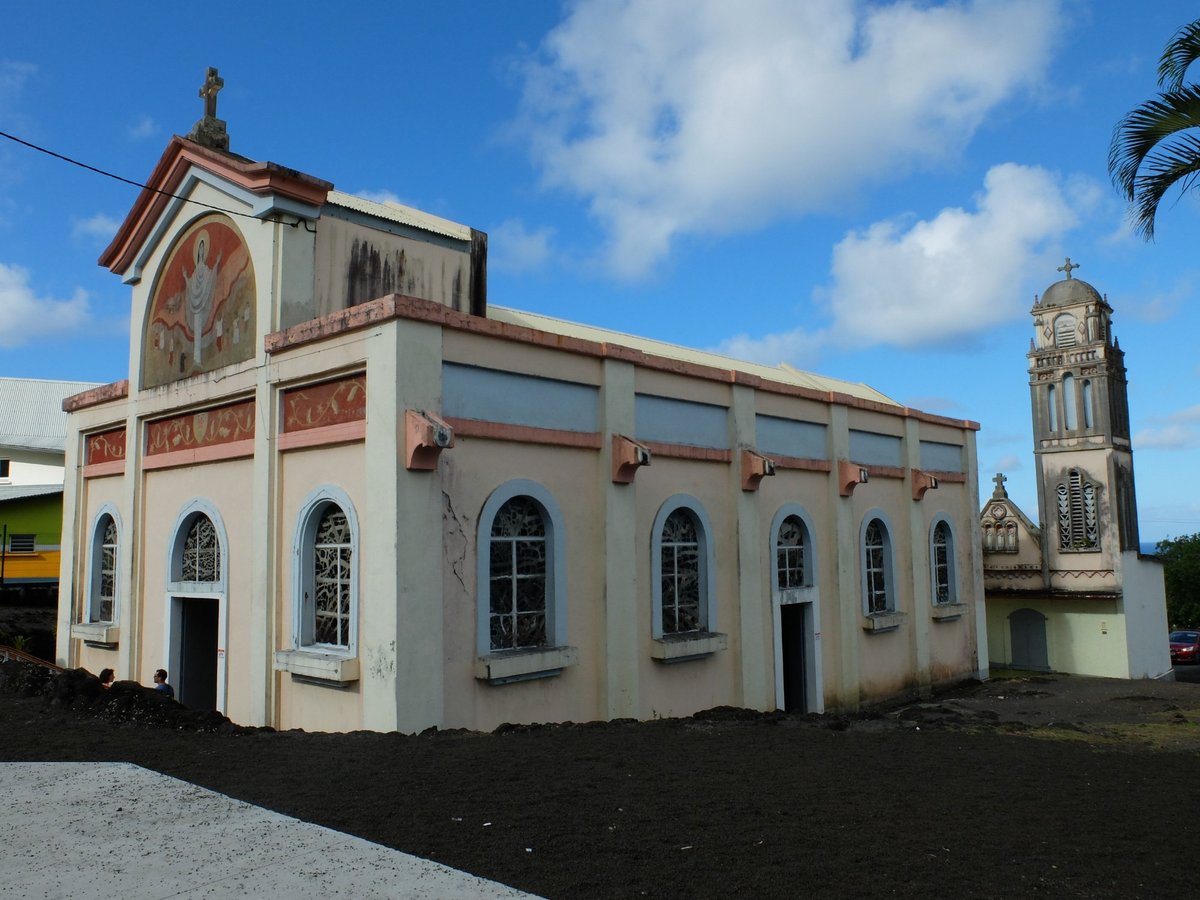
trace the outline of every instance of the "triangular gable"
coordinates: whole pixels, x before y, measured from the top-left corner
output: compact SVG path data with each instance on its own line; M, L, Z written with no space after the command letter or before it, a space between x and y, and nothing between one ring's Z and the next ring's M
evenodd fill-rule
M271 162L257 162L235 155L210 149L185 138L174 136L110 244L97 261L131 284L140 279L142 264L163 237L174 210L187 201L179 198L187 193L194 182L215 179L244 196L251 215L261 219L281 211L309 218L316 216L333 184Z

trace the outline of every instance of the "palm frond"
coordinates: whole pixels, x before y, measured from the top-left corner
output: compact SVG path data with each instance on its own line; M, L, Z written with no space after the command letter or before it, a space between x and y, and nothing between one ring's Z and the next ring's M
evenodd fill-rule
M1181 195L1195 188L1200 174L1200 135L1186 134L1159 144L1145 160L1135 183L1135 195L1133 199L1133 224L1135 231L1148 240L1153 240L1156 213L1164 196L1174 186L1178 186Z
M1113 183L1127 200L1134 201L1137 190L1139 173L1144 161L1161 142L1184 130L1200 127L1200 87L1191 85L1162 95L1130 111L1115 127L1109 151L1108 166Z
M1159 63L1158 71L1159 85L1167 91L1177 90L1182 87L1185 74L1191 64L1200 58L1200 19L1179 29L1164 50Z

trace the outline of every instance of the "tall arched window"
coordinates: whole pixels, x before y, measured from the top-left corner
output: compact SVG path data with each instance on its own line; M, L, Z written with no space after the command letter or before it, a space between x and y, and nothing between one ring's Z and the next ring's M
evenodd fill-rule
M312 492L301 507L296 532L294 630L295 646L350 657L356 651L359 535L356 514L349 498L340 488L325 486Z
M1090 379L1082 381L1082 400L1084 427L1087 429L1094 427L1094 401L1093 394L1092 383Z
M930 553L931 575L931 584L934 603L939 605L957 603L957 597L954 558L954 548L953 535L948 521L940 518L934 525L931 531Z
M534 481L521 479L504 483L489 496L480 514L477 535L477 655L485 658L497 654L541 650L543 656L556 649L567 651L566 536L562 514L550 491ZM573 665L574 657L565 657L521 672L523 678L557 674L564 665ZM489 680L504 680L491 673Z
M691 633L697 634L715 631L714 554L712 544L711 530L705 510L697 499L688 495L678 494L668 499L659 510L654 523L652 551L652 637L657 640L667 636Z
M1048 430L1055 433L1058 429L1058 421L1056 399L1056 387L1052 384L1047 386L1047 414Z
M119 530L114 514L108 510L98 516L93 527L90 560L91 567L85 621L97 623L111 623L116 621L117 569Z
M547 529L545 517L538 503L530 496L517 496L507 501L498 511L493 520L490 539L490 589L489 629L491 650L514 650L545 646L547 642Z
M885 523L879 518L870 518L865 525L862 538L862 567L864 612L869 615L895 611L894 587L892 583L892 571L890 537Z
M1078 426L1077 405L1074 378L1070 373L1065 373L1062 379L1063 400L1064 408L1064 422L1066 430L1075 430Z

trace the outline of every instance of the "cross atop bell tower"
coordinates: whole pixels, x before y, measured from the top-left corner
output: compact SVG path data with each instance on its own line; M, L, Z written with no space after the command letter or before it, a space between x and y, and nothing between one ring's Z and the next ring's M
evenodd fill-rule
M217 67L208 67L205 80L199 91L199 95L204 101L204 116L196 122L188 136L190 140L215 150L229 151L229 139L225 121L217 118L217 94L224 86L224 80L219 76Z

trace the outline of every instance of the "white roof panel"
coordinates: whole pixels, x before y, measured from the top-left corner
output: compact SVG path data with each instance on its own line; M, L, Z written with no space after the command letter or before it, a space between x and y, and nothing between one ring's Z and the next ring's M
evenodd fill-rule
M66 414L61 407L65 398L98 386L94 382L58 381L0 377L0 446L63 452L66 438Z

